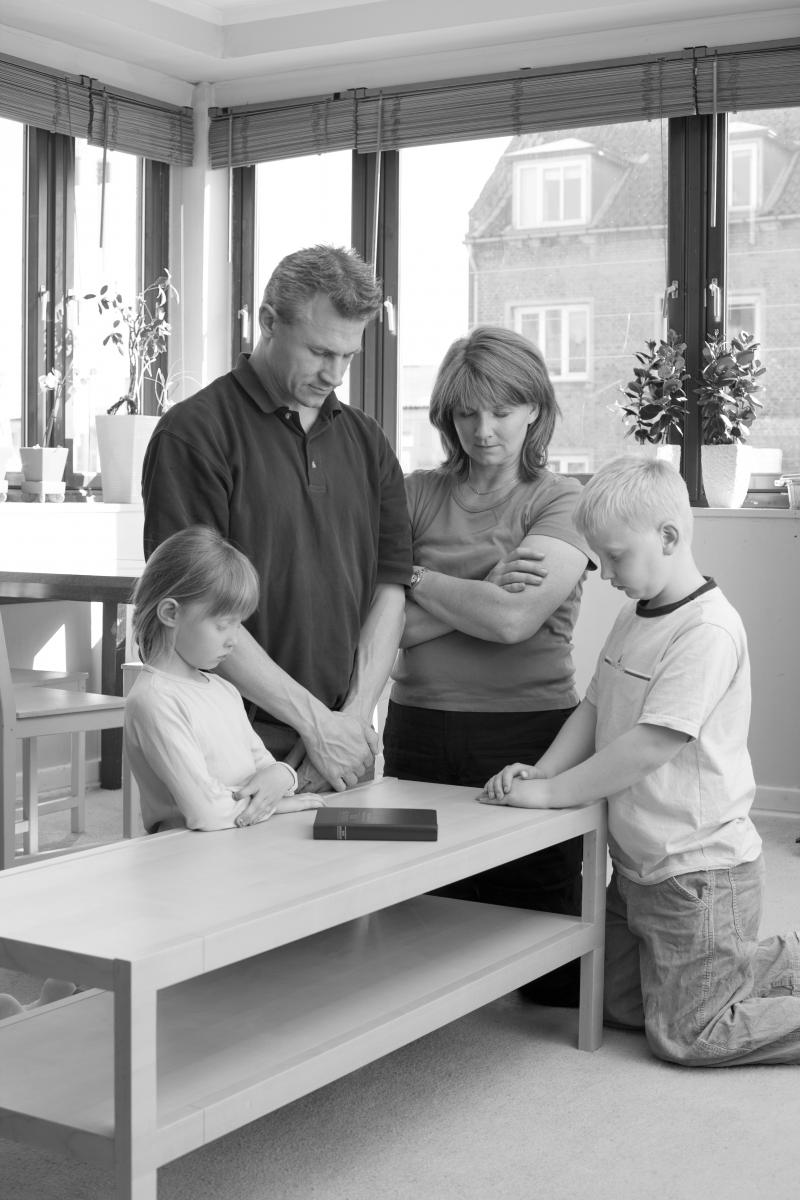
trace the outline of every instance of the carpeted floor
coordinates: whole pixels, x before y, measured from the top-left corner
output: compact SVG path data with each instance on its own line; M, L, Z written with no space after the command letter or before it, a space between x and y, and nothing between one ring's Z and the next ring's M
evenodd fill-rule
M792 1200L797 1193L800 1073L793 1067L685 1070L653 1060L641 1036L606 1030L602 1048L592 1055L575 1050L576 1013L530 1006L514 993L160 1170L158 1200L640 1200L719 1195L728 1200ZM112 1200L114 1180L105 1172L0 1139L0 1195L5 1200ZM757 812L768 869L768 895L762 931L766 934L798 926L800 911L800 817ZM89 837L118 837L114 793L99 793ZM8 973L0 972L0 990L10 990ZM30 997L38 992L38 981L28 980ZM53 841L69 842L70 835L54 834Z

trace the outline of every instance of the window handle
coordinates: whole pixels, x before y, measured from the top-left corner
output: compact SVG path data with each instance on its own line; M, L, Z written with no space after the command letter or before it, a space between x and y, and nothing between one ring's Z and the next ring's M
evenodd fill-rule
M712 299L712 313L714 322L719 323L721 319L721 302L722 290L715 276L707 287Z
M240 334L243 341L250 341L250 315L248 305L245 303L238 311L237 315L240 321Z
M677 280L673 280L665 289L662 301L662 318L666 319L668 315L668 306L670 298L677 298L679 291L679 285Z
M40 284L37 294L39 300L40 320L46 322L50 297L50 293L45 284Z
M396 335L396 311L393 299L389 296L384 300L383 305L385 312L388 332L392 335Z

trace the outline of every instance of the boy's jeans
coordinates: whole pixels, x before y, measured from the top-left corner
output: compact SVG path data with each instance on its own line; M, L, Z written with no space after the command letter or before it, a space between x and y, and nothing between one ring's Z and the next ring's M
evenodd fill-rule
M800 941L796 932L758 942L764 869L762 858L727 869L685 874L645 887L613 872L607 895L606 938L605 1017L607 1024L645 1030L649 1046L658 1057L686 1065L717 1065L800 1062Z

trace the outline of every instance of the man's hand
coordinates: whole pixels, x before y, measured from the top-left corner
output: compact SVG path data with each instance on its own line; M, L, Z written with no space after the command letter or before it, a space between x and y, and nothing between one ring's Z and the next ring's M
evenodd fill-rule
M515 593L522 592L526 586L540 586L548 572L542 564L545 554L526 546L520 546L513 551L513 557L499 560L486 577L486 580L509 592Z
M240 827L247 826L269 818L275 811L279 811L279 805L294 782L293 776L288 768L282 763L273 763L257 771L248 782L234 792L235 799L248 801L246 806L235 819L235 824Z
M379 746L378 733L354 713L343 712L333 712L326 710L323 716L318 718L312 734L305 733L304 740L307 756L311 763L336 792L354 786L373 763ZM301 780L301 786L306 787L305 782Z
M490 778L484 786L484 790L479 797L482 802L494 804L513 804L514 785L516 780L529 780L546 778L544 772L532 765L517 762L507 766L500 772Z

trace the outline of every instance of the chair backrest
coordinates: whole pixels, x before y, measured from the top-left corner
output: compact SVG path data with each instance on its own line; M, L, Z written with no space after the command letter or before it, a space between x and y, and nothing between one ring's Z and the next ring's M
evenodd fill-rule
M2 617L2 606L0 606L0 727L14 727L16 720L16 702L8 656Z

